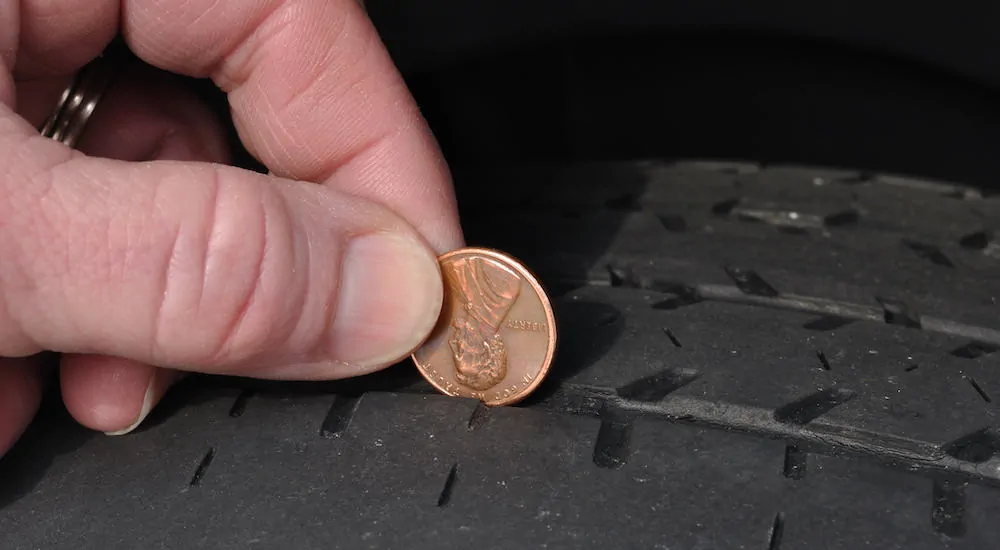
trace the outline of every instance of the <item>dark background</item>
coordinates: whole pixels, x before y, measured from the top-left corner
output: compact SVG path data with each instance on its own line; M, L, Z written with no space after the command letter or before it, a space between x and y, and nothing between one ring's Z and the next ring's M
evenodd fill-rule
M1000 116L997 92L1000 81L999 5L953 3L922 8L902 2L734 2L711 0L694 3L504 0L369 0L367 9L454 166L486 159L593 159L697 157L808 164L886 172L993 187L1000 164Z

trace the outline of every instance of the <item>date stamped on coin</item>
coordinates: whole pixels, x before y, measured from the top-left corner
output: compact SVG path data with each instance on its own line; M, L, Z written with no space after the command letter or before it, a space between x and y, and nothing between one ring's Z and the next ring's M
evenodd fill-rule
M510 405L523 400L542 382L553 360L556 343L555 320L549 299L535 277L515 259L498 251L481 248L463 248L443 255L439 259L445 285L444 302L439 322L425 343L411 355L419 371L436 389L448 395L475 398L490 406Z
M540 332L547 332L547 326L543 323L520 320L508 320L506 324L507 327L513 329Z

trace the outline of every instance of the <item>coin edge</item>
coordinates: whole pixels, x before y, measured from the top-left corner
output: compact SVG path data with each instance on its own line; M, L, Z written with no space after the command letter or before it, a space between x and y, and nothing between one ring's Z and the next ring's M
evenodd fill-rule
M541 367L530 385L521 391L505 399L497 400L476 400L488 406L495 407L513 405L523 400L533 393L547 376L554 358L558 340L555 316L550 297L538 280L537 276L518 258L510 254L498 250L482 247L464 247L444 253L437 258L439 266L449 258L462 254L479 254L500 262L513 269L529 283L541 302L550 329L547 336L547 350ZM442 394L454 397L474 398L450 393L440 386L426 373L417 360L416 354L431 337L430 333L424 341L411 352L410 357L421 376Z

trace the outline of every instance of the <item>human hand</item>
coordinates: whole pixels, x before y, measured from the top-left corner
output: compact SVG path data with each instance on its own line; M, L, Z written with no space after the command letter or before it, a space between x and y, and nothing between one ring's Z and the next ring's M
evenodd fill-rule
M282 379L330 379L364 374L402 359L427 336L439 314L443 292L435 255L463 245L448 170L426 125L358 0L22 0L0 6L0 259L0 455L14 443L37 409L43 379L31 356L44 349L64 352L60 366L62 396L72 416L94 430L122 433L134 429L183 370ZM132 51L153 67L189 76L209 77L226 92L241 141L271 172L267 176L228 166L221 126L194 94L166 72L130 67L104 96L75 151L36 132L76 70L98 55L120 29Z

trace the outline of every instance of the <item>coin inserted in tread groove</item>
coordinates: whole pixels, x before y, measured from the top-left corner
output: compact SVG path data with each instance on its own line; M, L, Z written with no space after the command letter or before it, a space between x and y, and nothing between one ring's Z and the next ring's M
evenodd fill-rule
M444 282L444 303L439 321L424 344L411 355L421 374L439 391L450 396L476 398L490 406L510 405L521 401L537 388L547 374L555 353L556 341L556 323L549 299L534 275L515 259L501 252L483 248L463 248L443 254L439 259Z

